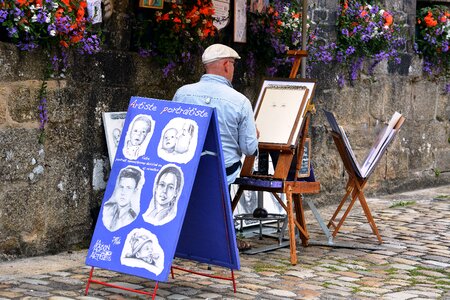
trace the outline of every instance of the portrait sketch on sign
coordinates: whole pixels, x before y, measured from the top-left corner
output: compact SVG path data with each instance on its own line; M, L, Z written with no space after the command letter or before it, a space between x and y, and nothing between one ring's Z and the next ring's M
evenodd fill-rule
M126 115L126 112L104 112L102 115L108 151L108 154L111 166L113 164L118 146L123 128Z
M182 192L184 181L184 176L182 171L178 166L171 164L162 167L156 176L153 188L153 197L146 212L142 215L144 221L156 226L163 225L173 220L177 214L177 210L178 200Z
M140 197L142 188L145 182L144 173L139 167L127 166L120 171L118 175L112 196L107 200L103 206L102 219L104 226L110 231L115 231L130 224L136 219L140 212Z
M180 163L187 163L192 159L195 153L198 141L198 125L194 120L181 118L174 118L168 122L168 124L164 127L158 147L158 156L166 161Z
M121 264L131 267L143 268L157 275L158 275L164 270L164 252L156 235L143 228L135 228L127 235L121 255Z
M148 115L140 114L135 116L130 124L126 134L125 141L123 148L123 155L127 158L131 160L135 160L141 156L145 154L146 150L154 131L155 123L153 119Z

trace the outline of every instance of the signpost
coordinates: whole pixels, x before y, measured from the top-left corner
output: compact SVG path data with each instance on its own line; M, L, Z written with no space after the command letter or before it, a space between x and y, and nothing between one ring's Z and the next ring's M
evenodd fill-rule
M213 108L138 97L131 97L122 133L104 196L100 212L86 260L86 264L93 267L86 289L87 294L90 282L109 286L113 285L92 279L93 268L97 267L159 281L167 281L171 270L174 257L178 257L229 268L232 274L232 281L235 288L233 269L239 269L240 265L233 223L230 200L222 155L217 116ZM150 294L142 291L134 291L139 293ZM156 295L156 286L152 296Z

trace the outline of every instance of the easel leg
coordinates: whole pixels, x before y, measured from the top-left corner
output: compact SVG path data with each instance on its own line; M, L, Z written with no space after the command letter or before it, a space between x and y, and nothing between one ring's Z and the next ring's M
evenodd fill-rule
M304 211L303 207L302 196L301 194L294 194L293 196L296 219L300 226L307 234L307 227L304 215ZM308 236L304 234L300 229L299 232L300 238L304 247L308 246Z
M156 282L154 290L152 296L152 300L154 300L156 296L156 294L158 287L158 282Z
M369 208L363 193L360 190L358 193L358 197L366 217L371 227L372 231L377 237L378 240L380 244L382 243L382 239L379 233L376 225Z
M229 269L231 270L231 276L232 276L231 278L232 280L234 293L236 293L236 285L234 273L233 269Z
M232 201L232 212L234 211L241 197L244 190L239 186L239 187Z
M294 224L293 209L292 194L290 191L286 193L287 199L287 204L288 212L287 210L288 218L289 233L290 247L290 252L291 264L296 266L297 262L296 244L295 233L295 226Z
M85 292L85 296L89 295L88 294L88 290L89 292L90 285L94 270L94 267L91 267L89 278L86 286Z
M335 229L336 227L334 223L334 222L337 216L341 210L348 197L352 191L353 189L353 185L350 184L354 181L351 179L349 179L347 183L346 189L346 193L342 199L339 205L335 211L332 217L328 223L327 227L330 228L332 225Z
M338 232L343 223L348 215L350 211L356 200L356 196L357 196L356 192L353 188L352 199L352 200L346 210L344 214L340 220L334 231L332 235L333 237L334 238Z

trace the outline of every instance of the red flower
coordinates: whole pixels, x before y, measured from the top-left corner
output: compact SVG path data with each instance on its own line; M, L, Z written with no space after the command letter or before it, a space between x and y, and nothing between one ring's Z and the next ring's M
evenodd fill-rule
M60 7L61 8L58 8L55 14L55 18L58 19L62 17L63 15L64 9Z
M434 19L432 14L430 10L427 15L424 19L425 22L427 27L433 27L437 25L437 21Z
M393 17L390 13L385 11L383 14L383 18L385 19L385 24L383 25L388 26L392 25L393 21Z
M167 13L162 15L161 20L165 21L169 20L169 14Z
M19 6L23 7L21 6L28 6L28 4L29 4L27 0L17 0L17 4L18 2Z
M347 0L345 0L344 3L343 7L345 11L346 10L348 9L348 4Z
M63 40L61 40L60 43L60 45L66 48L70 47L69 46L67 42Z

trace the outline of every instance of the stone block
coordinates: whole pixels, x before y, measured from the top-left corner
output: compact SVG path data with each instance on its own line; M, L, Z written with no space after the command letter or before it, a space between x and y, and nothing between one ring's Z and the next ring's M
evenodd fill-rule
M13 122L21 123L30 122L35 122L37 123L39 119L38 114L38 110L39 102L38 95L41 84L41 82L36 80L29 81L22 81L12 85L9 90L8 101L8 108L9 114Z
M446 122L450 121L450 98L449 94L439 93L437 100L436 115L436 120L440 122ZM442 88L443 91L445 83L440 81L440 84L439 88L443 87Z
M74 59L78 62L72 66L70 77L79 84L92 84L110 86L125 86L132 83L136 80L136 71L134 62L131 54L124 52L115 52L110 51L106 52L102 52L91 56L76 56Z
M0 181L13 183L28 182L28 176L38 164L42 165L43 163L41 148L38 142L39 129L30 129L7 128L0 130L0 139L2 146L0 149Z
M439 97L439 86L437 83L426 81L428 80L423 80L415 83L412 87L412 100L411 104L412 110L412 115L415 121L419 121L428 122L435 119L436 113L436 102Z
M328 11L323 9L315 9L313 12L313 16L312 18L313 22L317 23L321 23L327 21L328 19Z
M13 44L4 42L0 42L0 77L2 81L12 81L17 79L17 71L16 67L19 61L19 57L17 48Z
M0 85L0 126L5 124L7 120L7 116L8 110L7 104L9 92L7 88Z
M441 149L443 150L438 149L436 152L435 157L436 155L436 164L435 169L437 169L442 172L445 171L445 172L449 172L450 170L450 149Z
M17 76L19 80L42 80L44 77L44 72L45 72L50 59L42 49L38 48L31 52L19 51L19 59L17 62L16 68Z
M388 69L389 73L396 73L400 75L407 76L409 73L411 66L412 58L410 54L403 54L399 56L401 60L400 64L398 64L394 62L389 62L388 65Z

